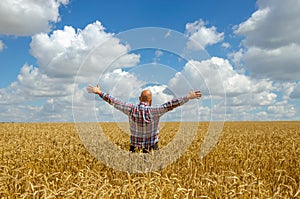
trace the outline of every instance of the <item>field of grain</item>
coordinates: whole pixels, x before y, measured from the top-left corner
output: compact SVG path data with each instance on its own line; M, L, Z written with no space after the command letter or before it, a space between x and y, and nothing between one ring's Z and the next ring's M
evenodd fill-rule
M199 157L199 150L208 128L208 123L199 123L197 134L187 151L173 163L158 171L146 173L128 173L115 170L103 164L91 155L79 138L74 123L0 123L0 198L300 198L300 122L226 122L218 142L208 155L201 159ZM122 149L129 150L129 136L125 133L114 123L99 123L104 132L111 141ZM160 148L166 146L174 137L179 127L179 123L166 123L160 133Z

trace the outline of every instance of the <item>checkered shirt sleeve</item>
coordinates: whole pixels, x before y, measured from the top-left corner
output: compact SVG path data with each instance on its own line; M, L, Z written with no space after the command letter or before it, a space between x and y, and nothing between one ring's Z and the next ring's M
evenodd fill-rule
M127 115L129 115L132 107L133 105L134 104L126 103L117 99L106 93L102 92L99 96L105 101L111 105L118 110L122 112Z

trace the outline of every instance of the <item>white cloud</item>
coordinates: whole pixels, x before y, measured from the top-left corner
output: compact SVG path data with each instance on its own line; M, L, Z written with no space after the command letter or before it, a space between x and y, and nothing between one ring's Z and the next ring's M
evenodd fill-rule
M228 55L229 59L233 62L236 67L236 70L242 72L240 73L245 73L245 70L242 63L241 62L242 59L244 54L243 49L241 49L238 51L233 53L229 53Z
M1 114L0 121L6 122L10 122L29 121L35 121L33 120L32 120L35 113L39 111L42 108L29 105L24 105L18 104L20 105L13 105L15 106L10 105L6 105L0 106L0 107Z
M74 84L64 82L64 80L59 78L50 78L45 74L41 73L38 68L31 66L25 64L21 69L16 81L12 83L6 88L0 90L0 94L1 108L6 109L0 113L0 120L5 121L45 121L72 121L72 116L71 112L72 101L71 97L74 89Z
M297 0L282 1L280 0L257 0L258 10L252 14L252 16L247 20L239 25L235 31L238 35L239 34L246 36L245 45L250 46L256 46L264 48L276 48L284 46L293 43L300 43L300 21L298 20L300 15L299 10L300 6L300 2Z
M62 30L56 30L50 35L43 33L33 36L32 42L30 46L32 55L37 59L39 67L25 64L21 69L19 73L16 81L6 88L0 90L0 101L2 106L7 110L0 113L0 120L27 121L68 121L72 120L72 94L76 88L75 98L80 102L82 107L87 107L91 106L91 94L87 94L85 88L89 84L96 84L99 78L102 74L104 87L109 85L109 89L120 97L127 96L137 88L140 82L131 74L120 69L127 66L133 66L139 62L139 55L129 54L130 47L122 44L113 35L104 31L105 29L100 22L96 21L82 30L75 31L73 27L66 27ZM77 70L82 66L82 70L77 74ZM77 75L77 83L73 84ZM23 115L28 115L28 117L23 117Z
M0 41L0 52L2 52L5 47L5 45L1 39Z
M96 74L99 75L105 71L108 67L110 71L117 68L121 68L125 66L134 66L139 60L139 55L131 54L126 54L129 50L129 46L125 46L120 43L119 39L115 38L112 34L105 32L105 29L99 21L93 23L88 25L82 30L78 29L76 32L73 27L66 26L63 30L56 30L50 35L43 33L33 36L30 46L32 55L37 58L41 70L51 77L56 77L58 76L66 78L73 78L76 74L81 77L89 77ZM82 69L78 75L77 72L81 65Z
M258 118L257 120L257 115L254 113L257 108L254 106L248 105L246 104L242 106L227 106L226 109L226 120L233 121L237 120L240 121L244 121L259 120Z
M243 43L245 50L242 60L244 64L253 76L260 77L267 77L276 80L296 81L299 80L300 72L299 56L300 50L300 20L299 22L300 14L299 10L300 8L300 2L297 0L284 1L278 0L271 1L267 0L258 0L258 10L246 21L236 26L234 33L245 36Z
M295 83L293 87L288 87L291 88L292 88L290 92L290 98L295 99L300 99L300 83L299 81L296 85Z
M202 50L208 45L212 45L217 43L223 40L224 38L224 33L218 33L216 27L214 26L207 28L205 22L201 19L192 23L187 23L186 26L186 32L185 34L189 37L189 41L187 45L188 50L189 49L196 50Z
M297 83L293 82L278 82L274 84L274 87L277 89L275 90L281 94L281 98L284 100L290 100L291 98L291 92L292 94L297 86ZM299 85L300 83L300 82L298 83Z
M278 120L282 120L286 118L291 119L295 119L296 112L294 106L288 103L288 101L278 101L280 102L276 102L274 105L268 106L267 111L267 113L273 117L273 119Z
M263 40L258 35L254 35L257 37L252 36L252 34L250 33L257 34L257 29L259 29L262 31L261 33L265 31L263 26L265 25L262 23L266 23L267 17L270 12L270 10L267 6L267 8L264 8L260 9L252 14L252 16L246 21L235 27L236 28L235 33L238 34L249 35L250 38L248 39L251 41L245 41L248 42L252 41L254 43L258 41L255 41L259 39ZM258 45L260 45L259 42ZM249 39L251 38L252 40ZM264 37L263 39L265 39ZM248 44L247 42L246 44Z
M227 49L231 47L230 43L226 42L223 42L221 46Z
M15 104L19 104L24 102L26 98L25 96L20 93L22 91L20 87L18 86L17 82L13 82L6 88L1 88L0 91L0 105L7 106L5 105L9 105L14 106Z
M156 85L154 86L149 86L142 89L147 89L151 91L152 93L152 98L153 96L152 102L153 100L153 105L159 105L164 103L170 100L174 97L171 93L165 92L168 88L167 85ZM141 90L140 91L141 93Z
M163 54L164 53L160 50L156 50L155 52L155 56L153 60L154 64L155 63L159 62L160 58Z
M187 90L189 84L195 89L201 89L205 94L215 96L224 96L226 92L226 96L236 96L241 94L250 93L257 93L272 89L272 82L266 80L262 80L256 81L252 80L248 77L242 74L237 73L233 68L229 61L221 58L215 57L210 58L212 59L200 61L192 60L187 63L182 71L177 73L173 79L171 79L169 85L172 89L180 91L181 90Z
M59 8L62 5L67 5L69 2L69 0L49 0L45 1L29 0L0 0L0 34L4 34L20 36L26 36L41 32L48 32L51 28L51 24L60 21Z
M71 82L65 82L63 78L51 78L44 73L41 73L39 69L35 67L26 65L24 65L21 69L20 73L18 76L18 86L22 88L22 93L28 97L47 97L64 96L71 95L73 90L73 87Z
M278 96L275 92L277 88L273 83L273 82L266 79L262 79L258 80L237 72L227 60L221 58L213 57L211 59L200 61L192 60L187 63L182 71L177 73L170 81L168 85L171 90L182 95L190 86L195 89L200 89L203 94L202 100L205 106L209 106L210 111L219 112L221 116L224 112L226 108L228 113L227 120L254 119L256 118L250 114L256 114L256 111L264 107L271 106L277 102ZM222 100L225 97L228 105L225 108ZM210 103L210 100L216 101L210 105L206 105ZM214 109L215 105L219 108ZM248 112L252 109L253 113Z
M247 68L251 71L252 75L256 77L267 77L278 80L299 80L300 72L300 66L298 57L300 53L300 44L291 44L279 48L273 49L265 49L254 47L249 47L244 55L243 59Z
M121 69L117 69L113 71L112 72L103 74L104 75L100 77L100 84L102 87L104 92L109 92L109 94L111 94L115 97L125 100L125 99L130 100L128 99L134 98L138 99L137 95L141 89L141 88L144 83L143 81L139 80L132 74L128 72L122 71Z
M270 105L275 103L277 98L277 95L268 90L257 93L247 93L232 97L228 97L227 100L228 104L231 106L242 106L249 105L254 107L257 106L263 106Z

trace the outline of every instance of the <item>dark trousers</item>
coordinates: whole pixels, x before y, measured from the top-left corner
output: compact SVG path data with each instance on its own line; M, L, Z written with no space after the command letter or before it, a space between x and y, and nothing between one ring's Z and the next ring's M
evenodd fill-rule
M135 152L149 153L151 150L156 150L160 149L158 147L158 143L155 144L149 147L144 148L132 146L131 144L130 149L130 151L134 153Z

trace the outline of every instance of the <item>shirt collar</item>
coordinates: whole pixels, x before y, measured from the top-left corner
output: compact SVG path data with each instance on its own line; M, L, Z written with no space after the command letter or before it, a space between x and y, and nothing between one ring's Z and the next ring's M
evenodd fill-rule
M140 105L149 106L149 103L145 102L140 102Z

